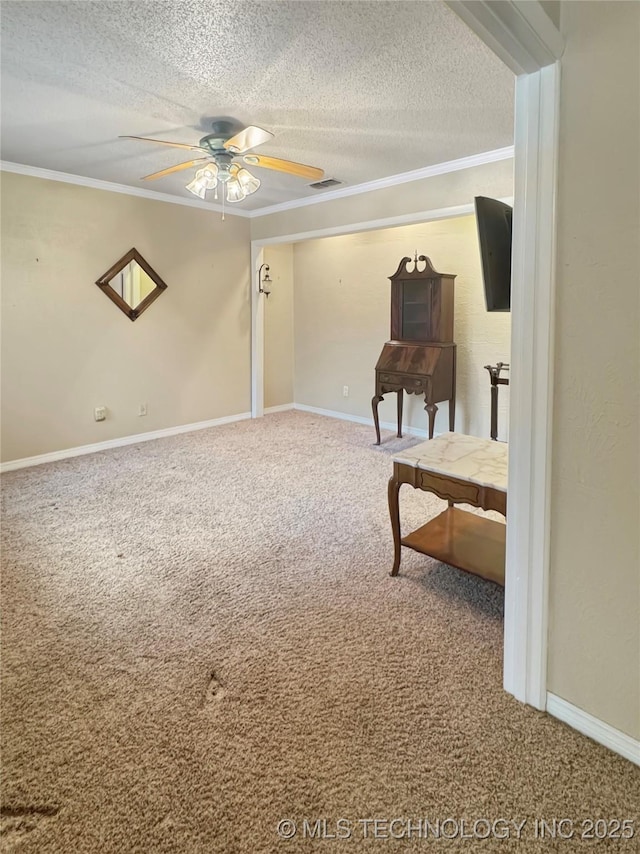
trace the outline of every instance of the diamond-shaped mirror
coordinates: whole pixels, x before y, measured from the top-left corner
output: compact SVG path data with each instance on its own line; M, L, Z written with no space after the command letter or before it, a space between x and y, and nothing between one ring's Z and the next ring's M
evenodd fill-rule
M136 249L132 249L118 261L95 282L107 296L133 321L168 287L160 277L149 265Z

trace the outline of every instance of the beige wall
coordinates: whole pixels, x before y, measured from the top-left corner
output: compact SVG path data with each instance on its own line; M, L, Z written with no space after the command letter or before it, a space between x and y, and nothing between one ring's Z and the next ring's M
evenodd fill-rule
M371 398L374 392L374 368L383 345L390 337L390 275L394 274L402 257L425 253L440 272L455 273L455 338L458 348L456 430L487 437L490 429L490 383L484 364L510 360L510 314L486 313L475 219L472 215L415 225L303 242L294 246L295 366L295 402L371 419ZM406 395L404 423L425 430L427 425L423 398ZM508 436L508 388L501 389L499 426L501 439ZM395 422L395 395L388 395L380 406L380 420ZM436 417L436 432L448 431L448 404L443 402ZM342 396L345 384L349 387L349 398Z
M2 458L3 462L148 431L249 411L250 403L249 225L246 219L229 216L222 222L219 214L41 179L2 173ZM133 323L92 283L134 245L168 285L167 290ZM108 407L107 421L95 423L92 410L99 404ZM139 403L148 403L148 417L137 416Z
M255 241L286 235L298 235L317 230L350 226L386 218L471 204L475 195L485 195L499 198L512 196L513 190L513 161L509 159L444 174L412 182L321 203L257 217L251 218L251 236Z
M640 279L639 68L640 6L636 3L562 3L562 27L567 43L562 63L559 179L556 348L551 525L549 690L633 737L640 737L640 587L639 520L640 441L639 310Z
M293 306L293 247L289 244L266 247L263 260L271 266L269 273L273 282L271 295L264 302L264 407L270 407L293 403L293 375L294 371L293 356L294 323Z

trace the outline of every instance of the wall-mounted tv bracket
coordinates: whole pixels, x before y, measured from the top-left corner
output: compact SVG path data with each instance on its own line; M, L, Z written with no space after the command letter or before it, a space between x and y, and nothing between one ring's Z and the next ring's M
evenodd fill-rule
M491 385L491 421L490 438L497 442L498 434L497 418L498 414L498 385L509 385L509 377L500 377L501 371L509 371L509 363L497 362L495 366L485 365L485 369L489 372Z

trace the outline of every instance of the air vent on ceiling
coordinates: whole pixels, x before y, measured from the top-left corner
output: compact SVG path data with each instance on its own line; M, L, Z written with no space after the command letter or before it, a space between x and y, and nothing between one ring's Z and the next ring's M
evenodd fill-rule
M332 178L328 178L323 180L309 184L309 187L316 189L323 189L339 185L343 183L342 181Z

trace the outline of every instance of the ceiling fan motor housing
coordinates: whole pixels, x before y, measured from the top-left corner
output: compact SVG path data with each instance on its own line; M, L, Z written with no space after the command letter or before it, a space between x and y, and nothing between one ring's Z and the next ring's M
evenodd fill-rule
M226 155L232 158L232 154L224 147L224 143L231 137L227 136L222 137L218 134L214 133L215 134L210 134L200 139L199 146L217 155Z
M223 146L236 132L231 122L224 120L218 120L211 123L211 133L207 134L199 141L199 145L215 154L229 154L228 150Z
M229 171L233 161L234 153L224 148L224 143L229 136L220 137L219 133L213 133L201 139L199 145L210 153L218 167L218 180L222 183L228 181L231 176Z

